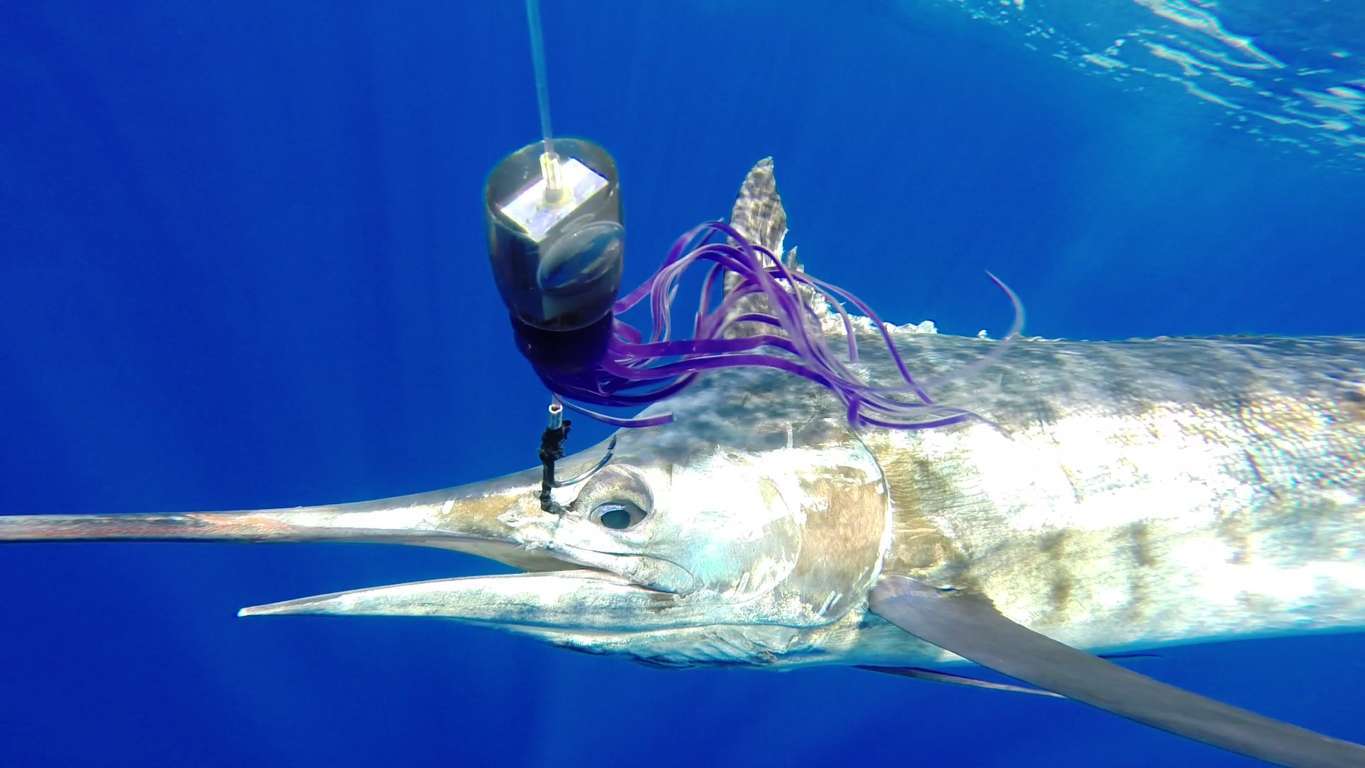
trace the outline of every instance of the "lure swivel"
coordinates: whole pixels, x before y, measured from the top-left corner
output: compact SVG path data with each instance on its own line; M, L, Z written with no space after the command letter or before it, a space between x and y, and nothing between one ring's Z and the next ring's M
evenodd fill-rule
M539 497L541 509L545 512L558 515L564 513L565 508L552 499L552 489L573 485L586 480L609 463L613 456L616 443L616 436L611 438L604 456L592 467L578 475L563 481L557 480L555 476L555 463L565 455L564 444L567 440L572 422L563 417L564 406L557 399L552 401L547 410L547 428L542 432L539 455L542 466L542 479Z
M539 455L542 466L542 475L541 490L539 496L541 509L552 514L562 514L563 508L552 499L551 492L556 485L555 478L555 462L564 456L564 443L567 439L572 422L563 418L563 405L556 400L548 406L547 428L542 432Z

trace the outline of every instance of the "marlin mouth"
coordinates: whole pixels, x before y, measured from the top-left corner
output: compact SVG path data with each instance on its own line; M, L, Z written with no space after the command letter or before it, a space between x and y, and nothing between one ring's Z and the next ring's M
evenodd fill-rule
M539 471L528 471L498 479L432 492L356 503L283 509L173 514L0 516L0 541L77 541L118 540L383 543L440 548L483 557L521 569L521 573L440 579L349 590L241 608L239 617L307 614L439 617L515 630L561 632L643 631L701 623L665 585L640 583L612 570L619 561L623 570L643 556L633 553L603 553L555 544L557 517L538 509Z
M477 576L432 580L345 591L242 608L239 617L298 614L439 617L480 625L513 629L606 632L640 631L640 617L673 601L671 595L634 584L618 576L588 568L497 576ZM653 630L667 625L654 624Z

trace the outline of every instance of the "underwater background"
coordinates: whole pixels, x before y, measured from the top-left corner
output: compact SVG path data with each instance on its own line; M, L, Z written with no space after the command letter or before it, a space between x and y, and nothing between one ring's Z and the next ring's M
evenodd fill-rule
M0 10L0 514L152 512L286 506L388 496L463 483L533 465L547 395L516 351L488 269L480 188L494 162L538 136L522 2L14 2ZM627 284L644 279L680 231L728 211L747 168L771 154L802 260L811 272L853 290L895 323L933 319L942 333L1004 332L1010 309L982 273L992 269L1024 298L1030 335L1091 339L1210 334L1359 334L1365 331L1365 5L1324 0L882 1L542 1L555 131L599 141L620 166L628 233ZM1249 765L1253 762L1077 705L917 682L835 667L782 674L740 670L667 671L556 650L525 638L438 621L317 617L237 620L238 607L359 586L497 571L499 566L448 552L360 545L74 544L0 547L0 766L483 765ZM1191 646L1134 662L1160 679L1338 736L1362 740L1365 636L1348 634ZM570 447L579 450L608 432L581 419Z

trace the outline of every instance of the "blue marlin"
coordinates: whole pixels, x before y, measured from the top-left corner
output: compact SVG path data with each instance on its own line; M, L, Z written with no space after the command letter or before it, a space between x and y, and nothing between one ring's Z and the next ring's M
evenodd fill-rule
M553 490L558 515L540 504L541 468L453 488L379 500L283 509L167 514L0 516L0 541L142 540L385 543L442 548L486 557L521 569L512 575L444 579L353 590L243 608L241 617L305 614L427 616L526 634L559 646L673 667L719 665L782 669L820 665L858 666L924 679L1075 699L1169 731L1276 763L1309 766L1365 766L1365 749L1165 685L1101 657L1180 644L1317 632L1359 631L1365 621L1365 340L1354 338L1202 338L1091 342L1020 338L990 368L971 365L1003 342L941 335L924 325L893 328L896 344L924 370L940 403L968 409L979 417L935 430L852 428L840 403L820 386L772 370L718 369L659 406L675 416L672 424L617 433L610 461L599 468L603 445L562 460L563 471L587 478ZM762 161L748 175L730 221L737 231L796 266L770 161ZM890 359L868 356L858 366L870 382L897 380ZM1019 686L975 679L969 661L1023 681ZM836 333L840 319L827 309L816 317ZM871 340L877 330L864 318L857 332Z

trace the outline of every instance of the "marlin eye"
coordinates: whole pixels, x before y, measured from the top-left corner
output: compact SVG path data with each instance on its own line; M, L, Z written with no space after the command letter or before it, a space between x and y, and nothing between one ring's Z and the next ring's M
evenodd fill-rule
M640 507L628 501L611 501L599 504L593 509L592 517L605 527L610 529L619 530L630 528L642 520L646 513Z

